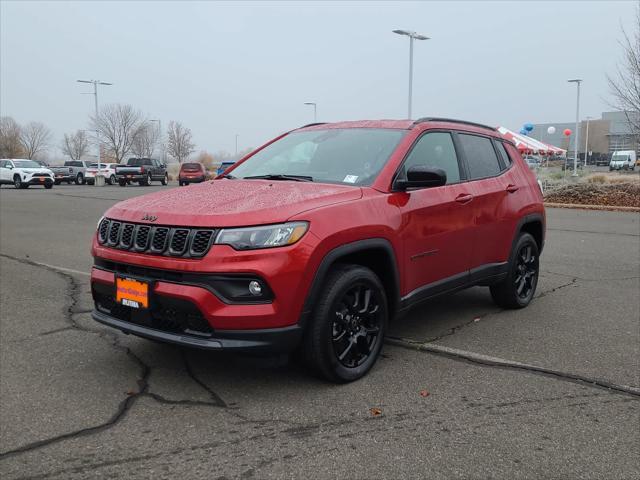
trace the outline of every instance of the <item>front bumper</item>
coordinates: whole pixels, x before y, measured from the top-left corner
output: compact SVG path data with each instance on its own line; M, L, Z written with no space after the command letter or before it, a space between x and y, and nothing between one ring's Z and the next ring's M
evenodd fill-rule
M301 341L302 331L301 326L296 325L288 327L272 329L228 331L215 331L210 337L206 338L164 331L123 321L110 316L95 309L92 314L93 319L100 323L120 330L125 333L153 340L207 350L228 350L242 352L271 353L283 353L293 351Z
M24 180L23 179L23 183L25 183L29 185L50 185L54 183L54 182L53 178L49 177L31 177L30 179Z

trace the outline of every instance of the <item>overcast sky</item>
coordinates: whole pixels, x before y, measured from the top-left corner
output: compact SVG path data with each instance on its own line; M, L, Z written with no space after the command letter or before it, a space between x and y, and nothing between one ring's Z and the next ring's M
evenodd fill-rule
M142 2L0 1L0 113L23 123L37 119L52 128L57 146L63 133L87 127L88 117L93 111L93 97L81 94L92 87L76 83L76 79L99 79L115 85L100 88L100 103L130 103L150 118L161 118L164 130L169 120L179 120L192 129L198 149L234 151L235 134L239 134L240 147L257 146L282 131L313 121L313 110L302 102L316 101L319 121L407 117L408 39L391 33L393 29L411 29L432 38L414 45L414 116L444 116L472 120L519 129L524 122L572 121L575 117L575 87L565 80L577 77L584 79L580 116L596 116L609 109L606 76L620 59L621 24L631 32L636 2L595 1L553 2L366 2L342 3L282 2L236 3L150 1Z

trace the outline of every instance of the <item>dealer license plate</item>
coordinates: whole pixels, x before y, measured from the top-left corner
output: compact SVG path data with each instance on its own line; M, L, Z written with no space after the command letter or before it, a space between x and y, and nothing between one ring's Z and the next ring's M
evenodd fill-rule
M116 277L116 301L125 306L138 309L145 309L149 307L149 284L145 282L126 277Z

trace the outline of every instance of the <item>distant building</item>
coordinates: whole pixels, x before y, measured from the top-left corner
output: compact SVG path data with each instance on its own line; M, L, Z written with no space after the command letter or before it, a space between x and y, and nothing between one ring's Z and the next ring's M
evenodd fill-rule
M636 150L640 157L640 139L636 132L635 136L625 113L621 111L614 111L610 112L603 112L600 119L583 120L580 124L580 132L578 150L580 157L584 159L585 143L588 141L587 149L590 153L588 158L604 156L608 156L616 150ZM565 137L563 133L565 129L575 130L575 122L556 122L552 123L535 124L531 136L538 140L567 150L569 159L573 156L573 133L570 138ZM556 132L551 136L547 131L550 126L555 126ZM587 138L587 123L588 125L588 139Z

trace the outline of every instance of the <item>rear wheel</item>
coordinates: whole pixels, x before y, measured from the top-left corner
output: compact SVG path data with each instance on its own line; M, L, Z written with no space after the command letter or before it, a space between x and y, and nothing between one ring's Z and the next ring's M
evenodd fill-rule
M379 279L370 269L356 265L339 265L330 272L305 333L304 354L307 362L311 367L328 380L341 383L352 381L364 376L375 363L380 353L386 329L388 317L387 301L384 289Z
M85 184L85 180L83 174L79 172L75 179L76 186L77 185L83 185Z
M146 179L140 182L141 185L150 186L152 181L152 176L150 171L147 175Z
M115 185L117 182L116 176L113 173L109 178L108 182L110 186L111 185Z
M522 308L527 306L533 298L537 286L539 271L539 252L537 244L534 238L529 233L522 233L518 239L511 254L509 262L509 268L507 276L504 280L490 287L491 294L493 299L496 304L503 308L516 309Z

